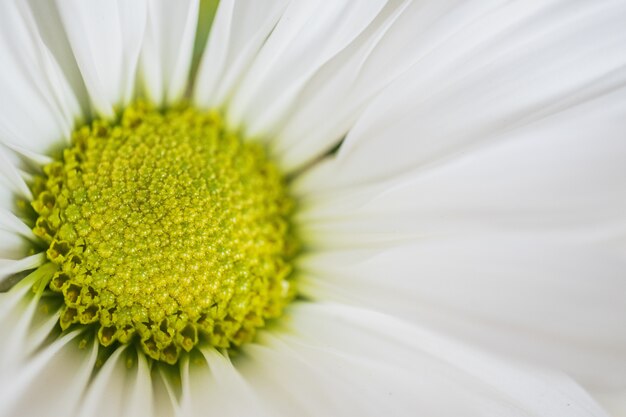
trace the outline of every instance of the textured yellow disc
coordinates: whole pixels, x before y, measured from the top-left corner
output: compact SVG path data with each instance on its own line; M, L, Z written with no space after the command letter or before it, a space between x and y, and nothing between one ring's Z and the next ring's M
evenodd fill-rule
M295 292L289 278L295 243L289 220L293 207L282 175L267 158L261 146L241 139L226 128L216 112L203 113L188 107L160 112L141 102L126 109L118 123L97 121L74 132L72 146L64 151L61 159L45 166L45 175L35 180L33 207L39 216L33 231L48 243L47 257L58 268L48 288L63 295L64 303L60 319L62 329L80 325L94 326L101 345L138 342L145 353L156 360L175 364L182 350L190 351L198 342L226 348L249 341L267 319L278 317Z

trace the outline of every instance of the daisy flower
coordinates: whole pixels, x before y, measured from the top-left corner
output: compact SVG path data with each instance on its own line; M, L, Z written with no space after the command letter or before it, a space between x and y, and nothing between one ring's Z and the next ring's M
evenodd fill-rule
M626 1L288 0L220 1L207 37L201 29L210 18L197 0L163 1L7 0L0 5L0 416L500 416L590 417L626 415L626 282L624 276L626 253Z

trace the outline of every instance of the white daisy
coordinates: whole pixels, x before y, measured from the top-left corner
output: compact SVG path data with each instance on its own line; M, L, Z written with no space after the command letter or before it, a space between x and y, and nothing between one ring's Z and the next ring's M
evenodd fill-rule
M222 0L197 70L191 67L200 5L195 1L149 1L11 0L0 3L0 283L0 415L215 416L606 416L598 400L614 415L626 415L626 282L624 278L626 215L626 3L622 1L393 1Z

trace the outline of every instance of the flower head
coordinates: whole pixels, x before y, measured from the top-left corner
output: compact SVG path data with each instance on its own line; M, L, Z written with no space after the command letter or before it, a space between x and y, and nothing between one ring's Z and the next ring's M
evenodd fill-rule
M626 384L623 226L625 213L626 99L626 5L623 1L571 2L394 1L222 0L206 40L201 29L209 18L198 1L27 1L0 3L0 275L0 415L51 415L416 416L602 416L606 414L582 387L617 412Z

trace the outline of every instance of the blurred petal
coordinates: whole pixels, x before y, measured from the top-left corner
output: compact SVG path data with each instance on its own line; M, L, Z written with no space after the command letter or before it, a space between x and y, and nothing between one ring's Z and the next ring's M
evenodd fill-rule
M14 368L18 369L31 354L41 347L42 342L49 336L54 327L58 322L58 315L59 303L56 299L51 300L42 296L43 289L33 292L33 284L39 280L45 280L51 278L55 268L49 263L38 268L23 279L6 293L0 293L0 340L4 341L0 346L0 373L7 374L10 369Z
M46 0L26 0L30 6L30 10L35 20L42 39L61 68L80 104L83 114L90 116L91 112L89 100L89 96L66 34L63 25L58 9L54 1Z
M83 396L96 362L98 347L97 341L90 342L84 348L79 332L73 332L62 337L46 347L25 363L21 363L16 374L3 372L0 377L0 385L4 388L0 392L0 399L2 403L0 410L0 416L31 415L73 415L77 408Z
M41 265L46 261L46 257L44 253L41 253L17 259L10 259L0 258L0 291L4 291L15 283L13 280L15 275L21 272L28 271L36 268ZM1 238L4 233L0 233Z
M623 191L623 180L626 176L626 143L623 139L626 134L623 118L626 113L626 87L517 130L501 135L501 140L423 169L417 169L407 175L383 183L343 190L305 194L303 189L302 207L298 220L310 243L317 247L353 247L362 243L369 246L375 242L388 242L385 246L412 238L423 238L429 236L449 236L487 231L495 232L580 233L585 232L591 235L608 236L626 231L626 195Z
M432 50L380 94L365 111L350 131L335 157L325 164L320 164L304 179L302 187L311 193L389 179L417 168L425 169L444 160L459 156L477 147L508 139L518 130L572 107L594 99L626 84L626 26L622 24L626 17L626 3L617 1L585 2L556 1L535 3L521 2L507 4L466 25Z
M33 199L32 192L24 180L21 173L10 157L10 151L0 146L0 208L8 210L12 210L16 208L16 200L19 199L30 201Z
M624 237L626 233L626 195L622 189L626 172L623 116L626 112L625 88L505 135L506 139L388 183L311 197L302 214L300 225L314 248L325 249L300 263L307 272L303 292L315 298L337 297L381 309L467 337L484 344L567 369L591 385L626 386L626 335L622 330L626 305L617 294L626 294Z
M78 415L86 417L107 416L113 415L123 417L148 416L153 415L153 398L150 371L148 364L144 355L137 355L133 349L126 347L116 349L114 353L108 358L91 383L84 397L83 403Z
M260 334L259 343L243 346L244 356L236 362L237 369L274 411L272 415L349 415L378 416L382 415L473 416L601 416L605 415L583 391L565 377L500 361L391 318L364 310L329 304L298 303L293 306L287 320L281 321L282 328Z
M597 399L600 403L610 415L612 417L626 417L626 391L610 391L608 392L592 392L595 399Z
M206 49L203 55L196 79L194 94L194 100L197 105L204 107L216 107L224 104L231 95L250 65L254 58L274 27L287 5L289 0L256 0L252 2L248 2L233 0L222 0L219 5L212 26Z
M275 150L285 170L296 171L319 158L338 144L372 100L387 86L435 49L448 38L464 28L467 24L493 10L504 2L498 0L486 1L441 0L431 2L389 1L373 22L347 47L321 67L302 90L284 122L273 135Z
M562 240L492 235L479 235L465 238L434 239L381 251L347 251L313 255L301 263L302 275L299 280L303 294L318 300L335 300L385 311L481 344L490 349L517 355L566 370L590 385L626 386L625 367L626 338L622 329L626 310L621 296L626 289L623 278L624 258L608 251Z
M133 1L115 0L103 2L95 0L57 0L57 7L68 39L90 96L91 101L96 112L103 117L113 117L120 106L128 104L133 97L135 86L135 76L146 24L147 4L142 0Z
M347 0L338 0L331 2L306 1L292 1L286 9L241 80L228 107L228 119L235 126L245 125L248 136L261 136L271 131L274 125L284 119L297 95L307 81L320 67L354 40L358 35L376 16L385 3L385 0L354 2Z
M80 117L80 109L77 101L59 66L42 40L32 14L23 2L1 2L0 10L0 83L0 143L40 163L50 161L46 154L68 143L76 119Z
M202 358L194 358L190 364L188 360L184 365L183 376L183 406L180 415L203 415L208 413L226 417L251 416L275 416L265 406L253 389L243 378L232 364L229 358L222 355L212 349L202 349ZM232 397L236 393L236 400Z
M167 0L156 0L148 3L148 13L147 28L142 50L139 74L145 85L146 93L151 100L158 105L171 104L181 100L188 83L189 73L198 18L199 0L187 0L174 2Z

